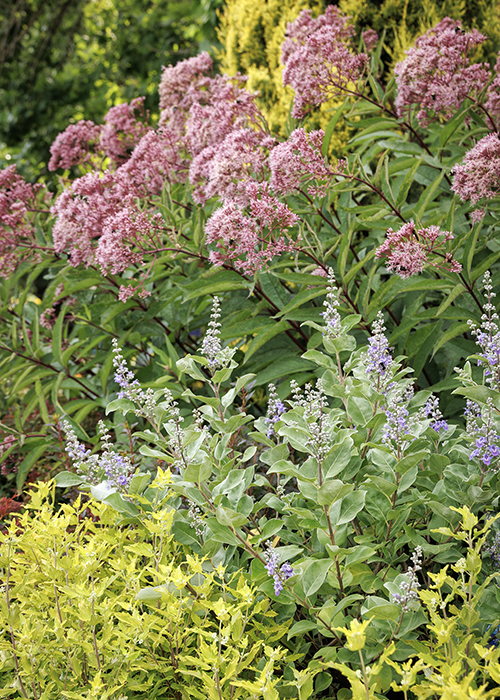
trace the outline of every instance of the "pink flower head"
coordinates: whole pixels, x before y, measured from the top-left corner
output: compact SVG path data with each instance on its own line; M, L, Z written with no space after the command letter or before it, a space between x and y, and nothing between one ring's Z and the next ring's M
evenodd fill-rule
M386 241L376 250L375 257L387 256L386 267L403 279L419 274L427 263L435 267L444 269L453 272L460 272L462 266L455 260L450 253L438 253L439 249L448 241L453 239L452 233L447 231L441 231L437 225L415 231L415 225L412 221L405 224L397 231L388 228ZM436 253L444 260L434 258L430 260L429 256Z
M160 126L166 126L180 135L183 133L186 118L191 106L202 99L205 90L212 80L208 74L212 68L212 60L207 52L203 52L196 56L182 61L173 66L164 67L159 88L160 100L159 104L161 112L160 117Z
M113 176L110 172L106 170L102 175L98 173L90 173L73 181L70 187L62 192L56 200L51 210L57 219L53 228L54 249L58 252L69 250L70 254L70 263L75 266L82 264L88 265L92 263L94 258L94 249L91 241L102 234L103 226L108 218L119 211L123 204L122 198L117 193Z
M481 92L489 79L488 64L470 64L470 53L487 38L475 29L467 33L463 31L461 23L447 17L416 40L414 47L406 51L407 58L395 66L395 73L398 90L396 105L399 114L403 115L410 106L414 104L418 106L417 118L421 126L427 126L431 120L439 117L447 119L451 118L461 106L467 96L474 96Z
M248 197L250 202L249 207L243 208L230 199L210 217L205 226L206 243L216 243L218 249L210 254L211 261L217 266L229 261L233 261L236 267L250 273L257 271L276 255L293 250L293 243L285 238L288 228L295 225L300 219L286 205L270 195L266 185L250 181L247 185Z
M331 179L332 173L327 166L321 151L324 133L321 129L307 133L303 127L292 132L287 141L276 146L271 152L269 159L269 163L271 170L271 177L270 184L273 191L281 195L287 195L296 190L301 189L309 180L315 180L317 185L313 187L309 186L308 191L311 196L324 196L326 192Z
M348 43L356 31L354 27L349 21L350 18L345 16L335 5L328 5L324 13L316 18L312 18L312 13L310 9L302 10L298 17L292 23L287 23L286 38L281 47L282 52L281 61L285 65L292 54L305 44L307 38L323 27L329 26L333 29L338 41L344 43Z
M224 199L232 199L236 202L243 205L248 204L248 197L246 191L246 184L249 179L262 177L264 173L267 159L266 151L274 145L275 140L264 133L246 129L235 129L220 144L207 147L192 160L189 172L189 181L194 185L193 198L196 203L203 204L214 195Z
M311 20L310 11L303 11L295 22L287 26L289 36L282 46L282 60L284 64L283 77L283 84L291 86L295 90L295 94L292 116L300 119L312 107L317 106L348 89L351 84L358 81L369 60L366 54L354 54L349 41L354 31L347 19L335 6L329 6L323 15L315 20Z
M175 136L169 129L161 129L157 131L149 130L141 139L134 149L129 159L116 170L115 180L118 193L122 196L133 195L139 197L145 197L152 194L159 194L167 182L184 181L186 166L181 158Z
M483 137L465 156L463 163L454 166L453 171L454 176L452 190L458 194L462 201L470 201L474 205L483 198L490 199L500 193L500 136L496 132Z
M379 37L376 31L372 29L369 29L362 33L362 38L365 44L366 50L369 52L371 52L373 48L377 45Z
M62 132L57 136L50 148L51 157L48 164L48 169L53 171L59 168L69 169L70 167L90 161L92 156L95 152L100 133L100 127L89 120L81 120L75 124L71 124Z
M49 308L44 310L40 316L39 321L40 326L48 330L52 329L56 321L55 314L56 313L54 308Z
M213 78L208 75L213 65L208 53L204 52L197 56L164 69L160 87L160 126L166 126L176 137L180 145L192 156L196 157L206 148L219 144L234 131L245 128L262 129L262 116L256 104L256 95L244 89L243 85L247 78L238 74L233 77L218 75Z
M104 117L105 124L101 128L100 145L105 154L110 157L113 162L120 164L126 160L135 146L148 130L146 122L148 116L144 109L144 103L145 97L140 97L133 100L129 104L125 103L112 107Z
M109 271L113 274L121 272L133 264L142 264L143 255L137 247L142 249L149 247L158 248L161 244L161 231L164 225L162 216L158 213L152 215L130 206L122 209L107 219L103 227L102 235L99 239L95 253L95 260L100 266L103 273Z
M30 210L37 209L37 201L41 198L47 200L50 196L48 192L44 191L41 185L33 185L25 181L17 172L16 165L12 165L0 171L0 275L8 276L30 251L30 247L35 241L33 216Z
M261 113L256 103L256 93L251 93L243 88L246 77L239 75L232 77L218 75L214 78L199 100L193 103L186 120L185 139L186 146L191 155L196 156L205 148L220 143L235 130L250 127L260 130L262 117Z
M15 436L11 435L7 435L4 439L0 444L0 456L1 456L16 443L17 440L16 440Z
M120 285L119 291L118 300L126 304L129 298L133 297L136 290L136 288L131 285Z
M475 224L480 223L483 219L486 213L484 206L483 208L477 209L471 212L471 221Z

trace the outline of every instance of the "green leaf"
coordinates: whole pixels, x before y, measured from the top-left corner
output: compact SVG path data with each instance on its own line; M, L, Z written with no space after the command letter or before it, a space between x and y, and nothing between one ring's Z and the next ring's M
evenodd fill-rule
M290 629L287 636L288 640L295 636L301 635L309 631L318 629L318 623L311 620L300 620L293 625Z
M354 484L345 484L340 480L329 480L322 484L319 489L317 499L319 505L331 506L335 502L339 500L352 491L354 488Z
M135 404L131 400L124 398L120 399L116 399L107 404L105 411L107 416L110 412L118 411L125 416L127 413L132 412L136 410Z
M439 145L442 149L445 146L448 140L463 123L464 117L465 112L467 112L469 108L467 104L457 111L454 116L446 125L441 131L439 135Z
M349 271L344 275L343 280L345 285L349 284L350 281L356 277L356 276L362 268L375 257L376 249L374 248L363 258L349 268Z
M55 483L57 487L65 488L79 485L83 482L83 478L78 475L68 471L64 471L58 473L55 477Z
M282 320L282 321L277 322L270 327L259 332L251 341L245 353L243 364L246 364L250 358L256 351L272 338L289 329L291 325L286 321Z
M302 355L303 358L311 361L316 363L317 365L326 367L331 369L336 370L336 364L332 358L319 351L315 350L309 350Z
M63 366L62 351L62 341L64 317L67 304L63 304L59 310L59 313L55 324L52 330L52 352L55 359L62 367Z
M464 254L463 259L465 264L464 266L468 277L470 281L470 279L472 264L475 253L478 240L481 228L481 224L479 223L474 226L470 231L465 244Z
M212 472L212 466L209 460L207 459L202 462L198 464L189 464L182 474L184 480L190 482L196 483L200 483L208 480Z
M184 301L186 301L197 298L201 296L205 296L218 294L222 292L228 292L243 289L250 289L251 285L249 281L244 279L239 275L230 271L223 271L211 277L208 281L204 280L198 280L190 284L186 289L190 290L184 297Z
M352 548L350 552L346 557L345 562L345 566L347 567L356 562L370 559L371 558L376 555L376 550L368 546L364 545L359 545Z
M307 302L320 296L325 296L327 288L323 287L318 288L308 289L302 291L295 295L293 299L276 315L279 316L283 316L303 305Z
M429 454L428 450L424 450L408 455L398 462L396 466L395 465L395 470L401 474L407 473L407 471L427 458Z
M116 493L112 493L103 500L104 503L108 504L117 511L124 514L131 516L137 516L139 513L139 509L133 504L129 501L123 498L122 494Z
M330 511L330 516L333 527L337 527L343 524L351 522L364 507L366 498L366 491L357 490L347 495L340 500L334 503Z
M209 538L217 542L234 546L241 546L241 543L228 526L222 524L215 518L207 518L206 523L212 534Z
M48 413L47 406L44 394L40 380L37 378L35 382L35 389L40 409L40 414L44 423L47 424L50 422L49 414Z
M147 587L142 589L136 594L135 599L140 602L155 602L162 599L161 587L156 588Z
M484 260L476 267L472 271L470 277L472 284L487 271L490 270L493 265L500 257L500 251L490 254L485 260Z
M323 463L323 476L326 478L332 478L338 474L349 464L352 453L353 441L351 437L345 437L341 444L335 445L331 448Z
M361 610L363 616L372 617L375 619L386 620L391 620L396 624L401 614L401 610L400 606L393 604L386 600L377 596L368 596Z
M462 283L458 283L452 290L449 294L446 295L438 309L435 316L440 316L454 301L461 294L467 290Z
M400 188L397 196L396 203L396 207L399 209L406 200L410 188L413 183L415 174L422 162L423 156L417 160L413 166L406 175Z
M172 527L172 535L178 543L192 547L194 545L199 547L199 541L194 528L187 522L180 520L174 520Z
M153 448L147 445L141 445L139 449L140 454L145 456L164 460L169 461L173 458L167 453Z
M350 104L350 99L346 98L340 107L337 108L330 120L325 130L322 146L322 153L325 158L328 153L330 143L335 127L343 112Z
M414 466L406 471L403 476L398 486L397 491L398 495L402 493L411 487L416 480L418 473L418 467Z
M463 323L461 322L454 325L438 337L437 343L433 346L432 358L438 350L450 340L469 331L469 327L468 323Z
M151 474L147 473L140 473L133 476L128 489L128 494L142 494L151 480Z
M313 595L324 583L329 570L333 564L332 559L322 559L311 562L303 572L301 580L304 591L306 597Z
M229 508L223 507L222 505L218 505L216 513L216 518L218 522L222 525L229 527L239 527L246 524L248 520L248 517Z
M430 185L428 185L420 197L413 209L415 217L417 221L422 220L423 215L425 212L427 207L438 193L438 189L445 174L443 170Z
M38 460L47 449L49 446L46 442L42 445L39 445L32 450L22 461L18 468L16 478L16 489L20 493L26 478L33 467ZM28 445L27 441L24 445Z
M180 359L176 362L176 366L179 371L187 374L191 377L203 383L207 381L207 377L197 367L194 356L186 355L185 357Z
M258 542L268 539L272 537L282 529L284 525L284 521L280 519L271 519L263 526L261 534L260 533Z
M495 408L500 411L500 393L485 386L476 386L474 387L460 387L455 389L452 393L462 395L469 399L473 400L474 402L487 405L490 400Z
M342 280L344 280L345 270L349 254L352 237L355 231L354 221L349 227L348 231L340 237L340 243L337 260L337 270L338 274Z

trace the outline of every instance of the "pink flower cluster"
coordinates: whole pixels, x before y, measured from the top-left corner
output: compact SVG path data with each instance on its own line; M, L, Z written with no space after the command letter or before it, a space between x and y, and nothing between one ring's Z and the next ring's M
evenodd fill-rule
M322 154L322 146L324 135L322 130L313 131L308 133L302 127L292 132L287 141L276 146L272 151L269 158L271 173L270 185L275 194L288 195L295 190L299 190L307 183L312 180L316 181L316 185L309 185L307 191L311 197L324 196L330 183L333 173L328 167Z
M248 203L246 184L251 179L263 179L267 167L268 152L275 144L275 139L262 132L243 128L234 130L219 144L205 148L192 160L189 171L189 181L194 185L193 196L194 201L203 205L210 197L218 196L223 199L231 199L240 204L244 205Z
M286 235L289 229L298 223L299 217L284 204L270 194L266 183L261 184L251 181L246 184L247 195L249 203L248 207L243 207L231 200L224 203L208 220L205 229L207 244L216 243L218 249L210 253L210 260L216 265L221 265L232 260L237 268L252 274L260 269L275 256L294 249L293 241Z
M351 45L351 38L354 33L354 28L336 6L328 6L324 14L316 19L312 18L310 10L303 10L295 21L287 25L288 36L282 46L283 84L291 86L295 91L295 95L292 116L300 119L313 107L319 105L333 97L351 89L353 84L359 80L369 60L365 53L355 54Z
M207 52L203 52L198 55L180 62L174 66L164 67L160 84L159 86L160 126L167 126L180 136L184 133L187 116L192 105L203 100L205 93L211 82L209 74L212 69L212 60Z
M421 126L427 126L431 120L438 118L451 118L461 106L468 96L474 98L483 90L489 79L489 64L470 64L470 53L487 38L475 29L470 32L463 32L461 23L447 17L416 40L415 46L407 51L405 60L397 64L394 71L398 90L396 105L399 114L404 115L413 104L418 106L417 118Z
M250 126L257 128L261 126L262 116L255 102L255 94L249 92L242 87L247 78L240 75L229 77L225 75L217 75L213 78L208 75L212 68L212 60L206 51L201 54L164 69L159 89L160 97L160 126L164 126L171 130L191 156L196 156L205 148L219 144L235 130Z
M16 166L12 165L0 171L0 275L8 276L29 253L35 242L33 212L39 206L39 202L48 200L51 195L39 185L33 185L25 181L17 172Z
M416 231L414 222L405 223L399 230L388 229L386 241L376 250L375 257L387 256L386 267L403 279L419 274L426 264L452 272L461 272L462 266L454 259L450 253L441 253L439 249L448 241L453 239L452 233L447 231L441 231L438 226L432 226ZM429 259L430 254L437 254L439 258Z
M148 215L140 213L140 201L159 194L167 181L178 178L181 163L175 142L169 130L150 130L141 139L133 151L131 157L114 171L92 172L74 180L57 198L51 210L56 218L53 230L54 246L57 252L69 251L71 265L98 263L103 270L121 271L136 262L143 257L131 249L141 241L137 233L142 232L144 244L149 245L154 240L158 242L159 218L148 208ZM130 221L137 221L141 222L131 235ZM152 227L148 235L144 217L151 222ZM120 235L118 221L123 224Z
M378 42L379 37L376 31L372 29L368 29L362 33L362 38L365 44L366 49L369 53L374 49Z
M1 456L16 443L17 439L14 435L7 435L0 444L0 456Z
M73 166L82 164L90 161L99 141L100 131L100 127L90 120L81 120L75 124L71 124L62 132L57 136L50 148L51 157L48 164L48 169L51 171L61 168L68 169Z
M465 156L463 163L454 166L453 171L454 176L452 190L458 194L462 201L470 201L474 205L482 199L490 199L500 193L500 136L496 132L483 137Z
M148 115L144 109L144 103L145 97L139 97L128 103L120 104L110 109L104 119L104 124L100 130L100 146L103 151L114 163L119 164L125 161L130 155L134 147L149 130L147 125ZM140 119L136 117L136 111Z
M116 165L122 163L128 158L134 147L148 131L147 120L148 115L144 111L144 96L132 100L131 104L125 103L112 107L104 117L104 124L100 126L89 120L81 120L75 124L71 124L57 136L50 149L51 157L47 168L52 171L61 168L68 169L74 166L92 162L96 156L107 157Z
M67 129L58 139L53 155L53 163L67 167L78 162L88 162L97 150L97 135L101 151L114 162L116 168L90 172L72 182L57 199L52 209L55 216L54 242L57 252L69 251L71 264L99 264L104 272L119 273L130 265L141 263L145 251L160 247L164 221L155 211L155 199L167 182L183 182L188 175L194 187L193 199L201 204L215 195L244 206L250 202L246 187L249 182L264 179L268 154L275 142L265 131L261 115L255 103L255 96L244 89L242 77L210 76L211 58L205 53L164 69L160 89L161 120L158 131L147 127L142 98L110 109L101 128L86 122ZM124 301L131 293L131 286L120 291ZM146 209L140 202L147 202Z

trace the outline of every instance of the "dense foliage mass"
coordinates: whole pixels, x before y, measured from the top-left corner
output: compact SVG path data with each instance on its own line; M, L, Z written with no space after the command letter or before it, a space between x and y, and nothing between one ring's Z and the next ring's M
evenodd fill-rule
M500 698L499 596L500 322L495 303L500 255L496 236L500 183L500 59L493 68L478 54L487 37L447 16L418 38L386 81L383 43L374 30L365 30L359 45L349 18L332 5L318 16L305 8L289 26L281 50L284 84L294 92L287 135L273 133L243 75L217 75L207 52L163 69L157 122L139 97L111 109L100 124L85 118L67 127L53 142L49 167L62 175L56 195L25 181L12 166L2 171L0 196L2 297L0 340L5 511L19 507L8 498L30 478L54 470L58 487L82 490L119 514L116 522L103 505L89 506L104 524L82 526L82 538L100 548L114 532L124 553L141 555L149 585L139 576L137 599L156 603L151 643L155 655L173 641L157 620L180 598L205 618L189 629L190 645L219 625L197 661L189 652L165 663L155 690L165 692L167 677L175 698L198 697L202 691L186 675L201 681L212 697L300 698ZM44 698L36 682L36 658L47 658L54 640L51 627L35 653L25 633L41 623L23 597L28 541L46 537L46 517L14 516L4 540L5 620L0 672L22 697ZM91 610L83 646L54 657L57 671L43 679L50 691L85 698L99 682L109 697L121 697L125 665L110 662L106 643L131 647L130 629L113 626L116 644ZM52 588L65 605L55 620L55 639L74 639L72 608L82 597L54 563ZM161 529L184 576L160 581L157 545ZM255 610L272 616L248 622L249 643L241 643L239 592L247 587ZM342 117L353 136L342 158L329 157L331 140ZM151 672L151 657L131 653L126 677ZM113 588L107 611L122 605L121 578L103 570ZM308 118L320 107L331 110L327 129L309 128ZM78 562L80 542L67 540L66 565ZM218 611L221 585L235 613ZM55 518L80 518L80 503ZM257 644L263 628L269 631L271 649ZM210 589L206 604L197 598L204 581ZM78 695L69 683L87 683Z

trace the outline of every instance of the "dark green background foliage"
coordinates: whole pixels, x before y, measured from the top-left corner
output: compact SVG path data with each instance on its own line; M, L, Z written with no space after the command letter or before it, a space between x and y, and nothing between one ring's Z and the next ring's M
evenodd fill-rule
M0 0L0 167L18 161L20 171L31 178L46 173L50 145L58 134L71 122L88 119L100 122L110 106L146 94L146 107L157 113L157 87L163 65L169 65L217 44L215 33L216 13L220 0L109 0Z

